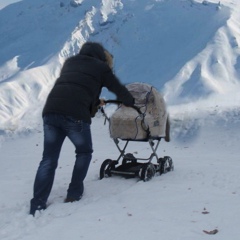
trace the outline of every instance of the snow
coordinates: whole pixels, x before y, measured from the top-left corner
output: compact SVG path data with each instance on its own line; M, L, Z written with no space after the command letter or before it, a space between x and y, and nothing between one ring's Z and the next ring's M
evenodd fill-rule
M138 178L128 179L116 176L99 180L99 171L102 161L108 158L116 159L119 153L108 133L108 125L103 125L104 121L102 117L94 119L92 126L94 149L93 157L89 172L85 181L85 194L81 201L76 203L63 203L70 177L74 159L74 150L70 142L66 141L63 147L53 189L49 199L49 206L44 212L37 214L35 218L28 215L29 205L29 200L32 196L32 187L35 171L41 158L42 146L42 135L41 126L33 133L16 137L10 136L8 141L3 144L1 150L1 196L0 209L1 213L0 224L1 228L0 233L1 239L65 239L69 236L73 239L112 239L113 235L115 239L156 239L160 237L167 239L206 239L207 237L203 230L211 231L218 228L217 239L238 239L238 231L240 209L239 198L240 191L239 182L239 139L239 134L235 131L240 128L239 111L230 117L225 117L228 113L222 114L221 118L212 116L205 120L204 124L200 124L198 119L189 119L179 122L174 122L174 139L171 143L160 142L159 152L161 156L170 156L174 159L175 170L161 176L157 175L150 182L141 182ZM148 144L132 142L127 150L141 157L151 153Z
M202 240L206 239L239 240L240 189L239 162L240 118L240 61L240 18L239 14L240 4L238 0L207 1L197 0L150 0L146 1L126 0L62 0L14 1L0 0L0 143L0 239L7 240L21 239L25 240L56 239L129 239ZM136 82L146 82L153 85L164 95L171 118L171 143L161 142L157 152L161 156L171 156L174 162L175 170L161 176L157 175L150 181L144 183L137 178L127 179L117 176L99 180L99 171L102 163L106 158L117 159L119 152L109 134L108 125L104 125L104 118L99 115L93 119L92 128L94 151L89 171L85 181L85 193L80 202L63 204L75 157L73 145L67 139L63 146L52 192L49 198L47 209L33 217L28 214L34 179L43 149L43 139L41 113L45 100L66 58L78 52L82 44L88 40L101 42L113 53L115 62L115 71L123 83ZM150 156L151 152L147 143L132 142L126 150L140 157ZM104 89L102 96L108 98L114 96ZM205 231L211 232L217 228L217 235L208 235Z
M22 0L1 0L0 5L0 10L9 5L10 4L15 3L20 1Z

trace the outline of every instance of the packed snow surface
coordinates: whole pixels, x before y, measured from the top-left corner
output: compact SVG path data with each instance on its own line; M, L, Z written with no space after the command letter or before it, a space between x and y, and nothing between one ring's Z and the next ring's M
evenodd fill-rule
M150 0L146 1L132 0L1 0L0 7L0 184L0 240L81 239L91 240L130 239L201 240L210 239L225 240L239 240L240 190L239 157L240 123L240 4L239 0ZM28 214L34 179L43 149L43 138L41 112L47 96L57 77L65 59L77 53L85 41L100 41L114 56L114 71L123 83L144 82L153 85L164 96L171 119L171 143L161 142L158 151L159 156L171 156L174 162L175 170L161 176L157 175L150 181L144 182L136 178L127 179L117 176L99 180L99 169L105 159L116 159L120 154L109 134L108 124L104 125L104 118L99 114L93 119L92 128L94 151L89 171L85 181L85 192L81 201L74 203L63 203L71 176L75 156L73 147L69 141L65 141L61 154L54 184L48 203L48 208L34 218ZM151 155L151 149L146 143L132 142L126 151L139 157ZM101 96L110 99L115 97L104 88ZM106 110L112 113L113 109L109 105Z

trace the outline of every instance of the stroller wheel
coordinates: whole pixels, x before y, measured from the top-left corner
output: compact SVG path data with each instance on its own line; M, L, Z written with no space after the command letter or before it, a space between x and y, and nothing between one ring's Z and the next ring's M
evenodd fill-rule
M168 156L163 157L165 158L168 163L168 169L166 170L170 171L173 171L174 170L174 166L172 158Z
M172 158L168 156L164 156L164 158L159 158L159 161L158 161L160 165L160 174L164 174L170 171L173 171L174 170L174 166L173 163Z
M154 176L156 172L155 166L151 163L147 163L145 164L144 164L142 168L140 170L139 175L140 179L144 181L148 181L152 179Z
M101 179L105 177L111 177L111 171L113 164L112 165L113 161L110 159L106 159L102 164L100 170L100 176L99 178Z

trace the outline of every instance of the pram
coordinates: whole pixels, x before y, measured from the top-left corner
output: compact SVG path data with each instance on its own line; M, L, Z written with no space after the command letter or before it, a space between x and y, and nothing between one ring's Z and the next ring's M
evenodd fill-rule
M116 100L111 100L105 101L106 104L113 103L120 104L117 110L113 113L111 117L108 117L103 107L101 109L102 112L109 124L110 135L117 147L120 153L119 157L115 160L107 159L103 162L100 168L100 179L106 177L110 177L115 174L127 177L139 177L141 180L146 181L150 180L158 172L160 175L174 170L174 165L171 157L165 156L159 159L157 152L160 142L164 138L168 143L170 140L170 127L169 116L166 110L164 99L153 86L143 83L134 83L126 85L126 87L135 99L135 103L134 107L126 107ZM147 158L140 158L135 156L131 153L126 153L126 149L130 141L141 142L148 142L152 151L151 155ZM125 143L122 148L120 145L120 141Z

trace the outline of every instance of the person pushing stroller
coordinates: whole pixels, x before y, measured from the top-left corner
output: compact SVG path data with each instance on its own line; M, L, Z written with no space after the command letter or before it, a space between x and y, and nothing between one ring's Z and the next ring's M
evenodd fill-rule
M94 110L100 105L104 105L104 101L99 99L102 88L105 87L110 91L117 95L117 98L126 106L134 106L134 99L127 89L118 79L114 74L112 70L113 62L113 57L100 43L92 42L86 42L75 56L68 58L63 65L61 72L47 98L42 114L43 118L44 138L44 146L42 158L37 171L34 183L33 192L33 197L30 202L30 214L34 216L36 211L46 209L46 204L52 188L61 148L65 138L68 137L75 147L76 158L71 180L67 191L67 195L64 201L69 202L79 201L83 195L84 189L84 180L87 174L93 151L90 124L91 126L91 118L94 114Z

